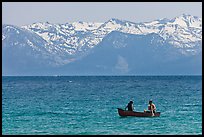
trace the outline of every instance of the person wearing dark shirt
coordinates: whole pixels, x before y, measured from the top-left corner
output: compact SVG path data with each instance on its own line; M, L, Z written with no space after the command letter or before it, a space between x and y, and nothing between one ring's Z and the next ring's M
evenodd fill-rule
M126 107L125 109L125 111L127 107L128 109L128 111L133 111L133 101L130 101Z

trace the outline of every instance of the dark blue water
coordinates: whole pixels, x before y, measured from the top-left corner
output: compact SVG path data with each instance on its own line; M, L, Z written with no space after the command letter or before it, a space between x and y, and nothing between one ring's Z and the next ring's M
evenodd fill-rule
M3 134L98 134L143 134L147 135L152 134L202 134L202 76L126 76L117 76L113 77L109 76L100 77L88 76L80 77L78 76L74 77L2 77L2 130ZM147 108L149 99L152 99L157 108L161 113L160 117L149 118L127 117L124 118L119 116L117 112L117 108L124 108L131 98L134 102L135 111L142 111Z

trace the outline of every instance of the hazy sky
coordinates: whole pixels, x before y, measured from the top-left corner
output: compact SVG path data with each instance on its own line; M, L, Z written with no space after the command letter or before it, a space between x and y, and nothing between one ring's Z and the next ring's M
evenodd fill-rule
M51 23L64 23L77 21L96 22L104 22L112 18L122 19L135 22L139 22L150 21L161 18L173 18L180 15L184 13L196 16L202 17L202 2L74 2L48 2L3 2L2 7L2 24L8 24L17 25L19 26L29 24L36 22L45 22L47 21Z

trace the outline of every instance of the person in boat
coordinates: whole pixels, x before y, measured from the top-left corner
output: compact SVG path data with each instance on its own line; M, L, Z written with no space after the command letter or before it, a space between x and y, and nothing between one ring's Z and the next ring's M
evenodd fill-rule
M133 101L130 101L126 107L125 109L125 111L127 107L128 109L128 111L133 111Z
M156 108L155 104L153 104L152 100L149 100L148 110L152 113L156 113Z

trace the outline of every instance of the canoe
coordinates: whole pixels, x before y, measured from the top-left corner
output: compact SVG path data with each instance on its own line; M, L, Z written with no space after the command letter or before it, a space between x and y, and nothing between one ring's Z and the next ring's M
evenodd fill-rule
M116 108L118 109L118 114L121 116L129 116L140 117L159 117L160 116L160 112L157 112L153 115L155 116L152 116L152 113L148 112L150 113L146 112L140 112L130 111L124 110L120 108Z

